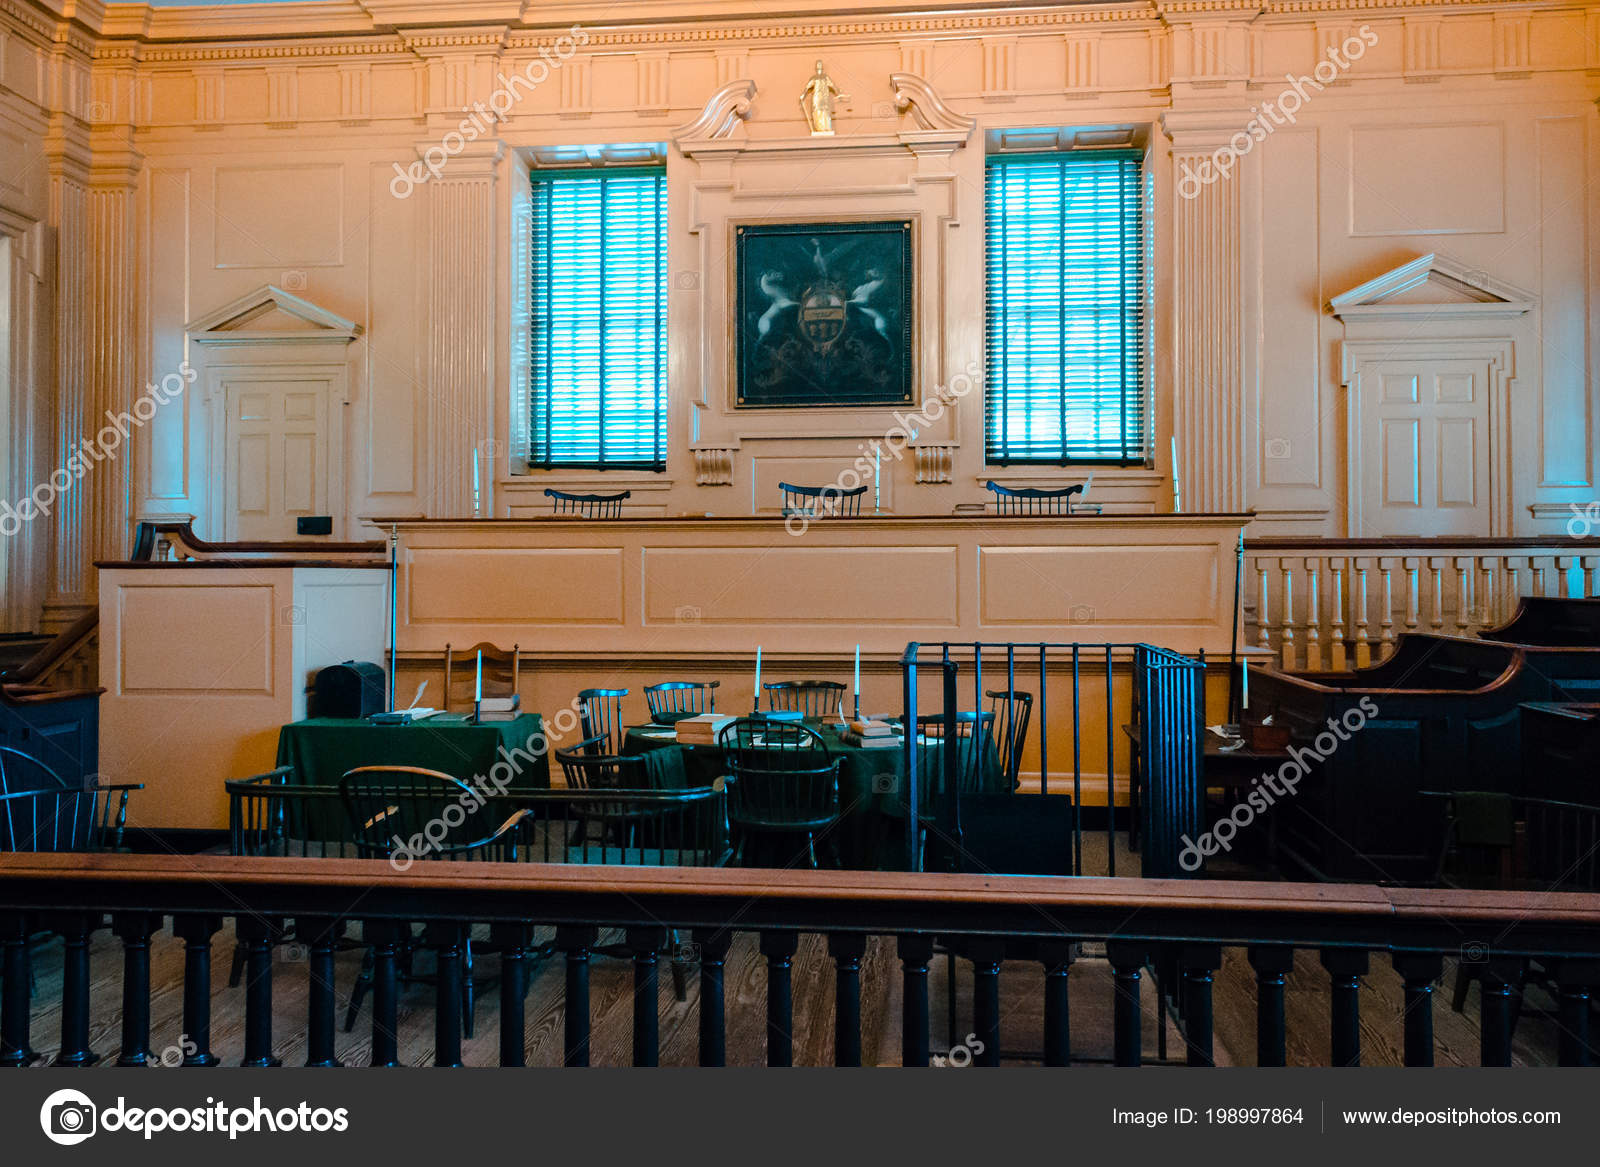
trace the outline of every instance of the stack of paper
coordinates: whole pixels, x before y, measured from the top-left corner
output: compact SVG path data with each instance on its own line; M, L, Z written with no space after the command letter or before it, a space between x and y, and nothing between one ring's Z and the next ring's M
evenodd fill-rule
M692 745L716 745L722 729L737 719L731 716L712 714L700 714L677 721L674 726L679 744Z

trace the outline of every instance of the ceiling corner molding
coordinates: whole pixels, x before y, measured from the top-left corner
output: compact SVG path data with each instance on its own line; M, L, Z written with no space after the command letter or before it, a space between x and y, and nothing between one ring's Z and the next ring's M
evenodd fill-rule
M1499 280L1440 253L1428 253L1330 299L1327 310L1342 321L1415 319L1422 318L1445 319L1501 317L1524 315L1537 305L1537 297L1532 293Z
M687 156L696 146L728 139L751 114L756 88L754 80L740 79L728 83L717 90L708 101L700 115L692 122L674 132L673 140Z
M926 80L912 73L898 72L889 75L895 109L901 113L910 111L921 128L926 131L970 133L976 126L976 119L958 113L949 107Z
M296 343L338 341L349 343L362 333L361 325L273 285L262 286L188 323L184 328L190 340L198 344L225 344ZM287 329L251 328L253 324L272 311L280 312L305 326Z

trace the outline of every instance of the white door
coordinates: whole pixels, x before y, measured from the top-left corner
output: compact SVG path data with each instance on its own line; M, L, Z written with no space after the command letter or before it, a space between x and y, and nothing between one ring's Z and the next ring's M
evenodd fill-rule
M1351 484L1359 491L1360 528L1349 533L1360 538L1399 536L1485 536L1491 534L1491 442L1488 362L1480 359L1434 357L1371 361L1362 365L1355 389L1360 396L1350 438L1359 446L1351 455L1360 467Z
M324 380L253 380L226 383L226 505L227 539L243 541L295 539L297 516L330 515L329 384Z

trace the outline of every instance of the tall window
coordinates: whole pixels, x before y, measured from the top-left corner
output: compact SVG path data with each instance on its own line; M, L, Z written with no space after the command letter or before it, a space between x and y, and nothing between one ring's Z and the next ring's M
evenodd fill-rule
M662 168L532 174L530 447L528 462L533 467L580 466L623 469L664 469L666 400L665 173Z
M986 450L990 463L1143 462L1147 456L1145 341L1145 257L1140 156L1130 152L1060 152L991 158L986 169L987 322Z

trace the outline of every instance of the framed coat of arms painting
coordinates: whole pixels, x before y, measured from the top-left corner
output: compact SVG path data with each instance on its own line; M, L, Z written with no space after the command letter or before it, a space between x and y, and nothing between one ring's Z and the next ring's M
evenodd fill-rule
M913 224L909 219L865 222L745 224L735 227L735 318L733 332L737 406L747 407L905 404L913 401Z

